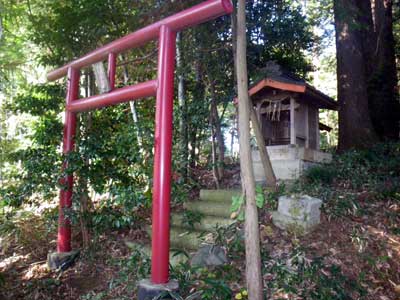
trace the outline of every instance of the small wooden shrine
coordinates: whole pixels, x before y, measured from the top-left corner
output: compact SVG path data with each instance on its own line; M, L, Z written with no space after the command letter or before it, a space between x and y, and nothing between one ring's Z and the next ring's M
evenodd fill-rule
M279 66L273 65L265 77L250 88L249 94L257 114L274 170L278 179L284 180L297 178L303 170L312 164L330 160L330 155L320 151L320 130L332 130L329 127L319 122L319 109L337 110L337 103L331 98L296 76L282 71ZM257 150L253 155L256 178L259 182L263 180L262 170L258 173L259 155Z

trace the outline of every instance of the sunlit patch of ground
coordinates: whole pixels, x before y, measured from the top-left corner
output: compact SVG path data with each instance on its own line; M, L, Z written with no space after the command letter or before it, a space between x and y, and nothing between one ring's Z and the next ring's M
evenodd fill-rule
M50 271L47 266L47 253L55 250L55 243L57 231L55 226L50 226L42 216L55 207L50 205L43 209L36 210L29 207L21 211L10 226L12 234L2 237L0 253L0 300L7 300L25 299L34 300L55 300L59 299L68 300L76 300L89 293L96 294L109 289L110 285L119 275L120 269L112 260L119 261L130 255L130 249L125 245L125 240L136 240L142 238L142 232L137 232L133 230L127 230L115 232L106 232L97 237L90 250L82 254L74 266L64 272ZM74 236L73 248L81 249L81 238L79 234L79 228L73 228ZM113 293L129 296L125 285L118 286ZM56 218L53 223L56 224Z

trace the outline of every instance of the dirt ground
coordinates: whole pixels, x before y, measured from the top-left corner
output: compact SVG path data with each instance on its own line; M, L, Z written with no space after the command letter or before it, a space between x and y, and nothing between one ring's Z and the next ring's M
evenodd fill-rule
M339 266L346 277L355 280L363 279L362 285L367 291L368 295L362 299L375 300L400 300L400 236L390 233L389 227L394 223L400 226L400 205L390 202L373 203L374 213L360 218L352 218L330 219L322 213L321 223L313 232L298 239L273 226L271 231L268 226L261 226L261 236L263 247L267 247L269 252L278 256L291 251L296 244L300 244L305 251L308 259L312 260L317 257L324 257L324 265L329 266L333 265ZM262 223L266 224L270 223L269 214L266 214ZM397 218L389 221L388 218L393 217Z

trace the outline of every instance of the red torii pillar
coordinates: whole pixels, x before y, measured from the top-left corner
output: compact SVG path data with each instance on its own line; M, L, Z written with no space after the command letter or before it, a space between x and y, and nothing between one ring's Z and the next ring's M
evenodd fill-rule
M155 148L153 186L152 227L152 243L151 278L153 283L163 283L168 282L169 270L169 257L170 241L169 237L170 223L171 172L172 140L173 103L174 89L174 75L176 44L176 33L169 28L163 25L160 30L158 69L158 87L156 101Z
M71 251L71 227L70 221L67 217L66 219L64 210L70 208L72 205L73 181L73 175L71 173L60 180L62 187L61 191L60 189L59 217L57 245L57 252L67 252ZM65 120L63 134L63 154L66 155L74 149L75 142L74 137L76 133L76 125L77 121L76 117L76 113L66 110L65 113ZM66 105L71 104L74 100L78 99L79 90L80 71L71 67L68 70L68 77L66 101ZM62 167L64 172L68 166L68 163L65 160Z

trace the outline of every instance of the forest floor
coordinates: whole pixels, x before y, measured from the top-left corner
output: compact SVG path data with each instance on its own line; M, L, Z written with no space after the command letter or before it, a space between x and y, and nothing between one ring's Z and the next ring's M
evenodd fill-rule
M366 299L395 300L400 298L400 237L387 232L381 225L389 223L388 216L399 213L399 204L379 203L380 210L376 214L376 207L371 207L375 216L356 219L328 220L324 214L321 223L316 230L302 238L295 237L271 225L268 213L264 214L261 227L262 248L269 253L270 259L283 262L289 260L295 248L302 248L305 262L311 262L318 258L322 258L321 271L328 278L333 277L331 266L339 267L344 278L334 279L340 287L346 288L347 284L359 282L367 294L361 297L358 292L354 292L354 299ZM72 299L129 299L135 292L135 273L141 272L136 268L148 269L148 261L145 257L129 265L132 260L132 250L125 242L147 239L142 230L127 230L129 229L105 233L98 237L96 248L86 252L73 267L62 273L49 271L46 264L46 255L50 245L54 245L55 234L39 241L32 240L29 246L22 246L18 243L9 245L7 251L0 256L0 270L3 275L2 284L2 299ZM271 299L303 299L290 292L277 289ZM229 283L235 295L244 288L244 283L242 281ZM274 273L264 273L265 282L277 280ZM243 260L235 259L239 269L244 269ZM304 280L322 280L313 276ZM292 286L303 285L294 281ZM352 299L339 296L335 299Z
M277 205L269 200L260 214L260 231L261 235L264 285L266 289L267 299L343 299L400 300L400 194L396 192L384 197L376 197L376 193L363 187L357 191L352 190L352 200L347 202L337 201L327 205L323 210L320 225L312 232L304 236L280 230L272 224L269 211ZM19 212L11 221L14 229L8 236L2 235L0 241L0 300L29 299L37 300L64 299L100 300L111 299L134 299L137 280L148 276L150 259L139 251L132 248L128 242L149 240L139 224L132 228L104 231L94 237L92 246L81 254L75 265L63 272L49 271L46 265L47 252L55 247L56 232L53 221L45 221L44 212ZM181 282L183 296L197 294L199 299L247 299L244 280L244 249L241 234L242 223L238 222L229 228L221 229L216 235L216 240L221 242L227 251L230 261L229 265L221 268L198 269L183 265L172 270L170 275ZM339 190L349 192L349 188L336 180L333 184L335 191L337 200L344 196ZM74 238L74 249L82 246L79 233ZM142 211L144 222L149 222L149 211ZM319 186L314 192L323 193ZM209 176L203 171L202 176Z

